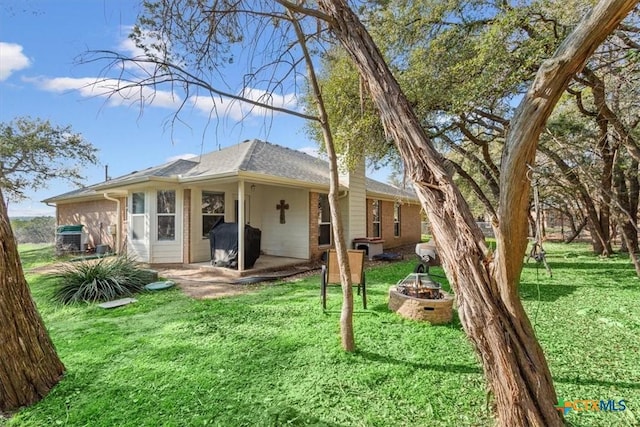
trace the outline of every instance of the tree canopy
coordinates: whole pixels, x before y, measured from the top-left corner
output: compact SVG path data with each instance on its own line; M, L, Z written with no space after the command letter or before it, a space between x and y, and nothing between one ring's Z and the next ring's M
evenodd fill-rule
M18 200L25 197L24 192L28 189L37 189L45 187L51 179L64 179L80 186L83 176L81 172L84 166L97 163L96 148L79 134L73 132L71 126L56 126L48 121L26 117L19 117L8 123L0 123L0 187L10 198Z
M506 135L517 105L544 59L551 55L590 7L591 2L577 1L559 4L546 1L520 3L483 1L479 2L419 0L414 2L396 1L376 2L377 8L363 8L361 14L423 126L440 153L446 157L456 174L454 178L477 217L495 218L498 205L501 156ZM608 220L609 205L626 205L624 211L635 212L636 187L633 177L638 168L627 161L637 150L638 114L637 98L638 61L637 48L640 44L640 31L637 14L632 14L606 40L590 59L583 70L574 76L562 104L574 99L585 117L565 113L562 120L567 124L569 119L579 126L587 120L594 121L590 127L594 140L588 137L572 144L575 158L591 153L590 157L604 175L599 184L590 186L592 196L587 192L575 209L557 209L558 213L577 223L586 217L596 253L610 253L611 228L616 224ZM339 47L332 47L324 58L323 87L334 132L352 138L369 138L368 152L376 158L397 159L395 146L385 143L382 126L371 103L366 89ZM614 159L625 166L624 188L630 203L614 198L610 170ZM555 174L549 182L565 181L566 170L547 168L544 174ZM543 139L542 151L552 144L557 152L562 138L556 132L553 144L549 138ZM562 193L552 194L557 185L545 188L545 199L564 199ZM633 219L625 225L631 242L637 242ZM572 185L571 195L582 194L576 186ZM539 162L549 162L548 156L540 155Z

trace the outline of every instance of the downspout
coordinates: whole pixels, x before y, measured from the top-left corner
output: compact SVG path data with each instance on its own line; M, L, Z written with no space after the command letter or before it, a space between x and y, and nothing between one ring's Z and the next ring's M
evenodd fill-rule
M57 223L58 216L57 205L49 203L50 202L45 202L45 205L55 208L55 211L56 225Z
M114 253L119 254L118 246L120 245L121 227L121 200L108 196L108 193L103 193L104 198L108 200L116 202L117 206L116 217L116 248L114 248Z
M58 214L57 205L51 204L49 202L45 202L45 206L46 205L50 207L54 207L55 209L55 221L56 227L54 230L54 234L53 239L54 237L54 244L56 241L57 230L58 222Z

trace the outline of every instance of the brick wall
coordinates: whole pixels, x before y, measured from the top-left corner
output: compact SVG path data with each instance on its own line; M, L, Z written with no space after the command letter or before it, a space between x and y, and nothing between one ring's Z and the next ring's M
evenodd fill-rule
M421 240L421 223L420 206L416 204L401 204L400 225L401 229L399 238L394 236L394 202L388 201L381 201L381 238L385 240L384 249L419 243ZM310 215L309 219L310 229L309 243L311 260L319 258L328 247L318 247L318 193L310 193L310 205L309 209ZM374 199L366 199L367 236L371 237L373 235L372 212ZM345 242L350 246L352 242Z
M421 241L421 230L420 207L419 205L402 204L400 208L400 226L401 228L399 237L394 236L394 202L388 201L381 201L381 238L385 241L384 248L392 248L417 243ZM367 199L367 237L373 237L373 223L372 221L373 199Z
M399 240L398 238L398 246L419 243L421 240L421 206L417 204L403 204L401 207L401 235Z
M122 224L116 224L117 218L117 206L116 202L104 199L95 200L75 203L57 204L56 213L57 225L81 224L85 225L85 230L88 234L88 247L94 248L99 244L107 244L113 248L119 246L115 244L113 235L108 234L108 227L111 225L122 227Z

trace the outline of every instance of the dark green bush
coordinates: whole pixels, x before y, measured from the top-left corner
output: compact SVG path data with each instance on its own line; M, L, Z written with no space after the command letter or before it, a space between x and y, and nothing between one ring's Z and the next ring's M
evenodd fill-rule
M145 270L139 268L136 262L129 257L125 255L77 262L64 265L55 276L58 279L53 298L62 303L107 301L131 295L142 290L147 283L148 275Z

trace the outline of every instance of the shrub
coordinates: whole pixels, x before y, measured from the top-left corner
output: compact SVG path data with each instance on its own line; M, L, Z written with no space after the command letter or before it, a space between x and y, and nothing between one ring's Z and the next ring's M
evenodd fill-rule
M107 301L122 297L131 295L136 292L141 291L148 282L145 270L139 268L136 262L129 257L124 255L114 257L102 258L97 261L93 260L87 260L74 263L65 264L55 276L58 280L53 298L62 303Z

